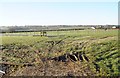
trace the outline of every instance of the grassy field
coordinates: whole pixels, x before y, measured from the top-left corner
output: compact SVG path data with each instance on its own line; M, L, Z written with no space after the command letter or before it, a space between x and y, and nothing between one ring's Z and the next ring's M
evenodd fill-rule
M118 53L118 30L106 30L108 31L102 30L73 30L69 31L48 31L47 34L48 36L33 36L31 35L35 33L26 32L30 35L28 36L1 36L0 38L2 39L1 46L2 44L1 57L3 58L1 61L19 64L28 63L32 63L36 65L31 67L27 66L19 66L15 67L10 66L9 69L10 69L8 73L7 71L7 75L13 75L15 76L19 74L20 75L43 75L48 76L52 75L55 76L55 75L59 76L63 75L68 76L70 75L75 76L90 76L88 75L95 76L116 76L120 75L120 65L118 62L120 59ZM78 60L76 61L72 61L70 60L66 62L57 61L53 60L52 61L46 58L52 58L62 56L66 54L74 55L75 53L79 53L83 59L82 61ZM19 33L12 33L13 34L21 34ZM34 32L37 34L39 34L39 32ZM7 34L11 34L11 33L7 33ZM26 33L21 33L23 34L25 34ZM32 70L29 72L27 71ZM34 74L29 74L32 73Z

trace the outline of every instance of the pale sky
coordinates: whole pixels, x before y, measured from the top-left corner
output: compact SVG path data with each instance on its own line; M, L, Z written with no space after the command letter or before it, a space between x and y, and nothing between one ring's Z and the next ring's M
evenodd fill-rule
M95 2L94 0L88 1L88 2L84 0L84 2L81 0L81 2L77 0L71 1L73 0L67 1L69 0L59 0L57 1L51 0L51 2L47 0L40 0L42 1L34 0L27 0L25 1L21 0L15 1L17 0L1 0L0 3L0 26L4 26L19 25L17 26L24 25L100 25L100 24L104 25L109 24L113 24L117 25L118 23L118 2L114 0L106 0Z

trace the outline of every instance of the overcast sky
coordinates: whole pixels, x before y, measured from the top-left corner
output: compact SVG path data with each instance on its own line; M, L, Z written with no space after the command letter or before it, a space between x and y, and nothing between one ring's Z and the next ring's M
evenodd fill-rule
M33 0L27 1L29 0L23 1L17 1L13 0L9 1L5 0L1 0L0 3L0 26L20 25L93 25L91 24L96 25L103 24L101 25L112 24L118 24L118 1L114 2L115 0L104 1L100 2L90 1L92 2L88 1L80 2L76 0L74 2L70 1L68 3L68 0L56 2L53 0L48 2L47 0L43 2L44 1L39 2L35 0L34 2Z

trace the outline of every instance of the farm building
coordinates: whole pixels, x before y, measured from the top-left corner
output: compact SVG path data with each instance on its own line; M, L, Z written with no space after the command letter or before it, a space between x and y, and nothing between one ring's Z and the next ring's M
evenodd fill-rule
M91 27L91 29L97 29L95 27Z
M114 29L118 27L114 26L112 28Z

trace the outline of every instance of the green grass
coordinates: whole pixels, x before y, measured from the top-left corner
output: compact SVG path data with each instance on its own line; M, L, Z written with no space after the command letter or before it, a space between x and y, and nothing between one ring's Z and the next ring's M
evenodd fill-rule
M91 45L90 50L89 48L90 54L90 55L93 59L90 60L93 61L91 60L95 61L100 67L100 71L101 73L99 74L103 75L103 74L108 76L112 76L110 75L115 76L117 75L118 77L120 70L117 68L119 68L118 57L119 57L118 53L119 55L118 48L118 42L114 40L112 40L108 42L106 41L102 42L98 44L94 43L96 44ZM101 46L102 44L102 48Z
M45 37L40 37L26 36L3 36L2 39L2 43L3 45L7 44L11 44L15 43L16 44L17 43L29 45L32 45L38 42L39 41L41 41L47 38Z
M95 62L100 68L100 72L96 74L98 75L103 76L118 76L120 73L119 67L120 69L120 64L118 64L118 60L120 60L118 57L120 57L118 54L118 40L117 38L118 34L118 30L106 30L108 31L102 30L75 30L77 31L71 30L73 31L48 31L47 34L49 36L56 36L54 37L46 37L36 36L32 36L33 32L30 34L30 32L26 32L31 35L27 36L1 36L2 41L1 45L3 45L3 51L1 54L4 58L5 56L5 61L10 62L21 63L25 63L40 62L35 58L41 58L45 57L45 58L49 57L53 57L65 54L66 53L78 52L85 53L86 55L90 60L90 62L86 63L92 68L90 69L94 71L92 72L96 72L96 66L92 63ZM49 41L53 41L54 43L55 44L49 43L47 42ZM21 34L19 33L7 33L10 34ZM37 34L39 34L39 32L34 32ZM61 40L60 44L56 42L60 42L59 41ZM21 33L24 34L26 34L25 33ZM84 64L83 65L84 67Z

